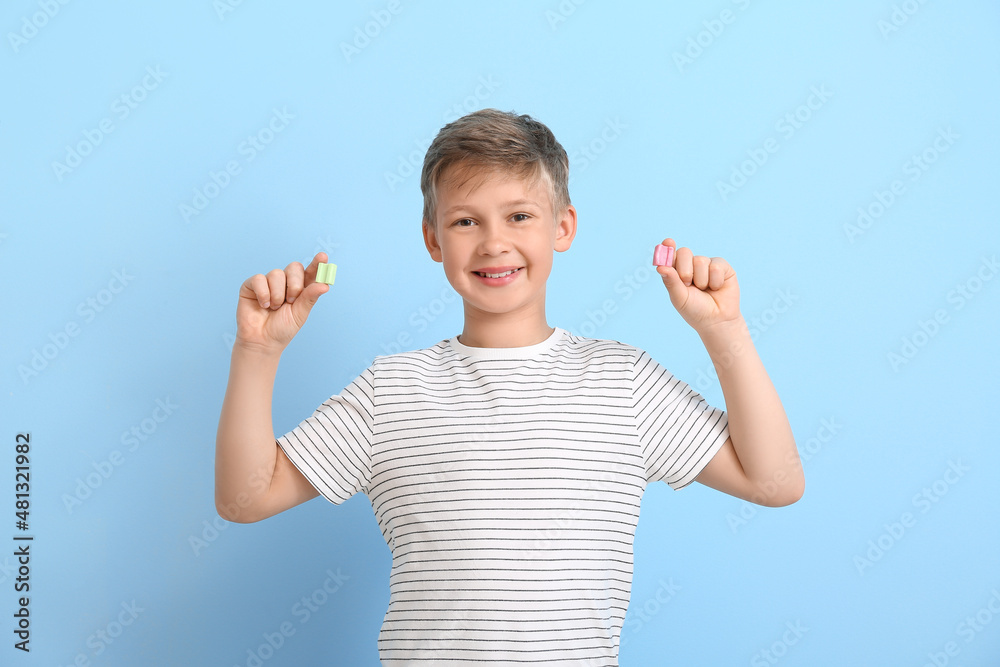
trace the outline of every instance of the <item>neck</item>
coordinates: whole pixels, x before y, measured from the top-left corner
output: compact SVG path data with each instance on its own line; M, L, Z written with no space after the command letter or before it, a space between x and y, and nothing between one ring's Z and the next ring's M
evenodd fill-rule
M524 347L540 343L547 339L555 330L546 323L543 313L542 318L481 317L471 317L467 312L464 329L458 339L461 344L471 347L498 348Z

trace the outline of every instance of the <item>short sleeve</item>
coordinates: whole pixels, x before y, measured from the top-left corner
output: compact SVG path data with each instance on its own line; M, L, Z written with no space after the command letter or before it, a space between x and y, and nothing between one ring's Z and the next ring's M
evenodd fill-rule
M687 384L675 377L644 351L638 349L632 379L633 396L638 430L648 482L664 480L676 491L692 483L729 437L727 415L725 411L711 406Z
M292 430L275 440L295 466L326 499L335 504L340 504L358 492L366 492L371 480L371 448L374 408L374 371L370 366L339 394L332 396Z

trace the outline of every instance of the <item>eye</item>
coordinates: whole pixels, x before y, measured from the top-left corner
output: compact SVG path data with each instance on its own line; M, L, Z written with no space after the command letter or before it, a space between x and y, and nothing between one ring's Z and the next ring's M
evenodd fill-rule
M513 218L517 221L522 221L526 220L532 216L527 215L529 214L517 213L519 214L514 214ZM520 218L520 220L517 219Z
M465 218L464 219L460 219L454 222L453 225L462 227L469 226L462 223L473 223L472 219Z

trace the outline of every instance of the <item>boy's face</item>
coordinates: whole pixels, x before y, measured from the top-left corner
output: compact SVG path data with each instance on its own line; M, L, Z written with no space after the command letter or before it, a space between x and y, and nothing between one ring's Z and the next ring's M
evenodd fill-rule
M548 178L540 178L534 183L500 173L477 171L459 188L448 178L454 174L454 166L445 172L436 188L437 220L424 225L425 243L433 259L442 263L449 282L464 299L467 322L470 317L489 320L495 316L508 315L529 320L539 316L544 324L545 284L552 268L553 252L568 250L576 233L576 210L570 205L554 217ZM513 269L515 273L499 278L483 277L482 273L505 273Z

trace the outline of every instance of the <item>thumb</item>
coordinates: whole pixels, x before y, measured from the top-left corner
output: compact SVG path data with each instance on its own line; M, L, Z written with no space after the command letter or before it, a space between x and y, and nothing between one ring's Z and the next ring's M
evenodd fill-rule
M318 282L313 282L304 288L291 305L292 317L300 328L303 326L309 314L321 295L326 293L330 288L329 284Z
M657 271L662 278L664 284L667 290L671 301L676 308L681 308L686 301L688 296L688 287L680 278L675 268L671 266L658 266Z

